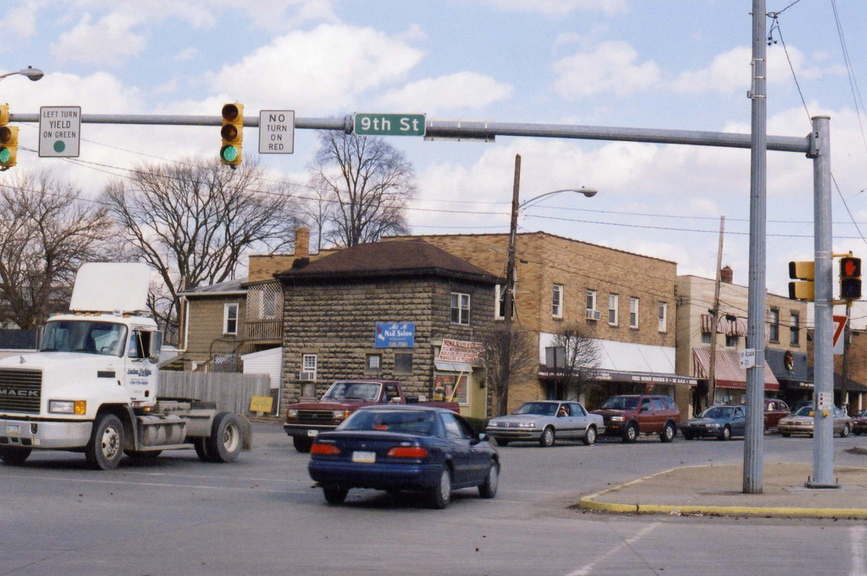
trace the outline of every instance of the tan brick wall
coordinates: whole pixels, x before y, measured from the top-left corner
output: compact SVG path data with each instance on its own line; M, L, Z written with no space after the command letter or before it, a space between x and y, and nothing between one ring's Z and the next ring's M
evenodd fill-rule
M241 340L245 313L245 296L236 296L188 297L189 318L188 339L185 357L197 362L203 362L209 359L209 352L218 353L229 353L235 349ZM223 335L224 303L235 303L239 304L238 327L237 336Z

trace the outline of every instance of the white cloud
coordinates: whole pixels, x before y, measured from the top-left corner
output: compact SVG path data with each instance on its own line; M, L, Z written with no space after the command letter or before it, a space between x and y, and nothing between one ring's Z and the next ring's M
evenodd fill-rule
M534 12L555 16L568 14L577 10L594 11L601 11L611 15L627 11L627 0L537 0L531 3L524 0L482 0L486 3L501 9L511 11Z
M632 46L625 42L610 41L601 43L591 50L578 52L555 62L553 66L556 77L554 84L555 92L567 99L576 99L580 97L603 93L612 93L622 97L651 87L659 83L661 75L658 65L653 60L638 61L638 54Z
M416 81L384 95L381 100L381 105L385 108L423 111L430 114L446 111L483 108L489 104L509 98L512 92L511 85L498 82L491 77L473 72L464 71L448 75Z
M198 57L200 53L198 49L194 47L188 47L175 55L174 60L182 62L183 61L189 61L194 59Z
M20 38L30 38L35 34L36 30L37 13L42 2L32 1L30 2L24 2L12 5L4 10L4 15L0 20L0 29L7 31L11 31ZM0 46L0 52L4 48Z
M136 19L121 13L111 13L92 24L91 15L84 15L73 29L64 33L58 42L51 45L51 53L60 60L70 61L78 61L92 64L114 66L118 65L127 58L136 55L143 50L145 43L144 37L132 30L138 23Z

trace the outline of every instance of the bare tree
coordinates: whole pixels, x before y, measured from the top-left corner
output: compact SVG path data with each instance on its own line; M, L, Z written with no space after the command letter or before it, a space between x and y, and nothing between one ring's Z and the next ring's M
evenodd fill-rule
M537 355L534 350L534 341L529 332L519 328L512 328L511 333L503 326L498 326L489 333L484 340L484 354L488 385L492 387L496 395L496 410L499 415L505 414L509 411L506 402L510 375L514 376L531 370L535 372L538 366Z
M317 189L315 192L316 196L307 200L301 207L302 218L316 231L316 240L317 252L321 252L323 240L325 239L325 234L330 221L333 217L335 200L332 194L326 190Z
M580 327L576 324L568 324L554 335L554 345L546 350L546 368L554 374L557 383L568 397L573 390L577 399L582 399L586 392L586 370L595 366L598 361L598 349L594 340L584 334Z
M164 286L152 292L148 305L156 318L169 333L176 322L180 292L200 286L222 282L233 278L242 257L252 248L270 252L292 242L295 221L292 197L266 182L257 166L246 161L238 170L227 170L217 162L189 161L175 164L145 166L134 172L130 182L116 181L107 186L105 198L111 213L140 258L158 273Z
M66 310L75 273L84 261L105 259L106 247L103 241L112 234L112 222L108 216L106 207L94 202L80 199L78 190L71 185L56 179L47 171L34 174L19 174L5 184L0 192L0 295L8 308L7 317L23 329L32 328L44 322L51 313Z
M326 235L328 240L339 246L350 246L375 241L387 234L401 234L409 232L404 215L406 204L415 192L414 170L403 154L380 138L360 136L334 131L320 131L319 136L319 147L313 163L313 185L325 198L333 199L333 211L328 219L329 225Z

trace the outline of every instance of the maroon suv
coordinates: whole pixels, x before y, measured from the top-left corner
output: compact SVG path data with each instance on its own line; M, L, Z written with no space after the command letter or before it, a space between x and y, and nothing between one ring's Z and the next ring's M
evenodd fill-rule
M599 409L592 412L603 416L606 436L620 436L624 442L635 442L640 434L658 434L662 442L671 442L675 436L680 415L679 410L671 397L659 395L620 395L608 398Z

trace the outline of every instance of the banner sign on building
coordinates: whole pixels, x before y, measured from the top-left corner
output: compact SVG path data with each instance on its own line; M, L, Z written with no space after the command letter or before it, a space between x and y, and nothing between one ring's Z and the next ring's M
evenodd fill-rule
M442 345L435 361L436 368L440 370L460 372L465 371L471 371L473 366L480 366L484 350L484 345L479 342L464 341L449 339L443 339Z
M376 322L374 344L376 348L410 348L414 347L414 339L415 327L413 322Z

